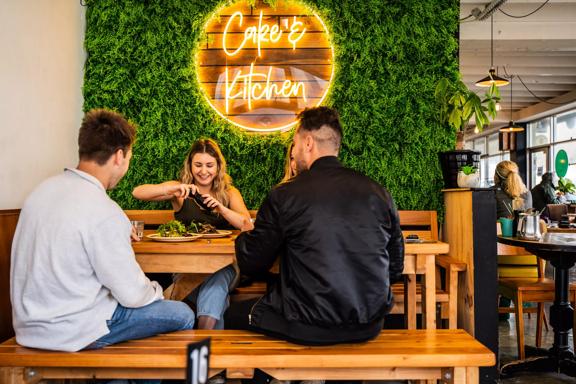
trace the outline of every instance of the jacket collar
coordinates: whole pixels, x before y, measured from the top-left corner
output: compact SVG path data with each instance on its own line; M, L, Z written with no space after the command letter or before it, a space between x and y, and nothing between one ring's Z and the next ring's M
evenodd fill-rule
M310 168L310 170L315 169L320 169L333 168L342 167L342 165L336 156L325 156L317 159L313 162Z

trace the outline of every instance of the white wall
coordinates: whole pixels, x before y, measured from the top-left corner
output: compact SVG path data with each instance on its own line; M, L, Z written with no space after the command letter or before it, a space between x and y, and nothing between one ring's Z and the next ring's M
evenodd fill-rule
M49 176L59 173L66 166L75 166L77 162L77 134L82 115L82 95L81 91L85 56L83 46L85 23L85 8L80 5L78 0L0 0L0 209L21 208L26 197L36 185Z

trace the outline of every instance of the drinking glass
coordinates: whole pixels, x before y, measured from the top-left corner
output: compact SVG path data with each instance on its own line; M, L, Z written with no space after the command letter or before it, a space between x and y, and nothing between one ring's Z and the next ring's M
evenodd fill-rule
M136 232L136 234L140 240L143 238L144 232L144 221L131 221L131 223L134 228Z

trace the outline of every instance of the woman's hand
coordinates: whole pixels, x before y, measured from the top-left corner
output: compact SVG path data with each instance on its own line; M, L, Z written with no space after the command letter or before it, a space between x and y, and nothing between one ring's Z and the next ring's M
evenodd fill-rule
M212 196L208 194L203 194L202 197L204 198L204 202L212 211L216 211L218 213L222 213L222 209L223 207L222 203Z
M196 193L198 189L196 185L192 184L173 184L165 186L164 194L173 197L182 198L184 199L192 196Z

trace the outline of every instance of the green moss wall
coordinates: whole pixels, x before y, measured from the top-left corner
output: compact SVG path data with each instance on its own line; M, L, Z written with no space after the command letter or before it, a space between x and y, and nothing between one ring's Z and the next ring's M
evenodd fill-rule
M223 1L197 0L89 0L85 46L88 54L84 82L84 110L103 107L119 111L138 125L138 135L130 170L111 196L124 208L168 208L167 204L139 202L132 198L131 191L135 185L175 179L191 143L201 137L209 137L218 141L228 162L229 172L250 208L257 208L270 188L281 179L285 148L291 133L263 135L248 134L237 129L216 115L199 92L192 63L196 46L206 19ZM305 3L316 9L329 27L335 47L337 69L332 88L325 104L336 108L340 113L344 127L344 139L340 157L344 164L361 171L382 183L390 190L400 209L441 209L441 174L436 152L453 149L455 136L437 122L433 94L436 81L444 76L455 77L458 69L457 56L458 0L310 0Z

